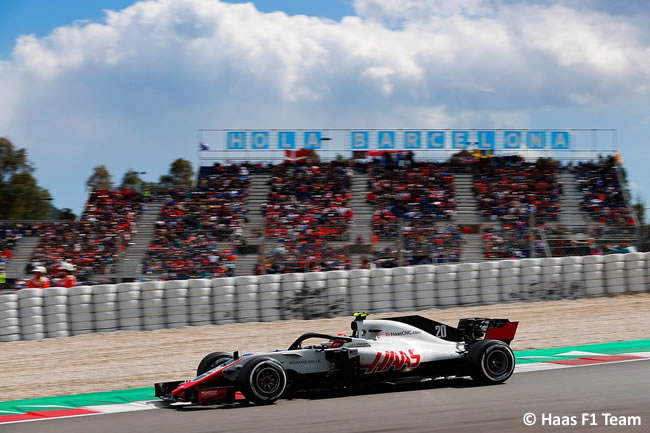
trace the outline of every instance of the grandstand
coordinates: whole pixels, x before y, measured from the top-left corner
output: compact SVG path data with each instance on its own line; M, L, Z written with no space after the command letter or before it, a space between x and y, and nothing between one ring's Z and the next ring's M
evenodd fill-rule
M0 264L9 279L25 278L28 263L41 263L53 271L61 260L76 263L78 280L88 283L142 279L174 279L329 270L480 261L495 259L577 255L607 252L607 246L635 242L638 226L630 206L620 162L613 156L581 161L461 152L441 162L424 161L412 152L378 152L358 158L321 161L316 158L258 163L212 163L200 167L194 188L167 188L148 200L131 190L93 191L78 222L46 222L35 226L5 225L0 238L3 254Z

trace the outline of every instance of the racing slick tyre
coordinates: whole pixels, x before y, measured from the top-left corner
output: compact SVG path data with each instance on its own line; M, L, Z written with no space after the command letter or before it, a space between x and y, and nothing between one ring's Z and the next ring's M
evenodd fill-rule
M197 372L198 377L206 372L211 370L216 367L220 364L225 364L225 362L232 360L232 354L227 353L223 352L214 352L205 356L198 365Z
M469 363L470 373L471 377L480 384L497 384L505 382L514 372L515 364L515 359L514 354L510 347L504 342L497 340L482 340L471 346L469 350L466 358Z
M276 360L269 358L258 358L246 363L240 372L238 379L239 388L241 392L247 400L256 404L272 404L280 398L286 389L287 383L287 377L284 369Z

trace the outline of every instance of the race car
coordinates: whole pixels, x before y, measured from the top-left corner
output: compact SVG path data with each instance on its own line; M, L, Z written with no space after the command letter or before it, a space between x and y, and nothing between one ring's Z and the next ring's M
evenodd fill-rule
M198 365L196 378L188 381L161 382L155 384L155 395L167 403L181 402L208 405L233 402L238 394L254 404L269 404L288 394L301 390L327 388L337 390L354 389L367 384L380 382L397 383L401 381L433 378L469 376L479 384L497 384L505 381L514 373L515 357L509 345L514 337L518 323L503 319L469 318L460 320L457 328L416 315L370 320L365 313L357 313L351 325L351 336L304 333L285 350L248 354L213 352L204 357ZM306 345L307 340L321 339L320 344Z

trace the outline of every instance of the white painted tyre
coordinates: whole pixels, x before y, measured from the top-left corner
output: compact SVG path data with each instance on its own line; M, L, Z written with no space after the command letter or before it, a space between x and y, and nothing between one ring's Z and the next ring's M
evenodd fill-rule
M59 323L67 323L68 319L68 318L67 314L50 314L44 316L44 323L48 324Z
M169 316L186 315L188 310L187 306L182 305L184 306L168 306L166 309L168 317Z
M62 287L49 287L51 288L46 288L42 290L44 299L45 298L60 296L67 297L68 293L66 288Z
M0 311L0 320L8 318L18 317L18 310L14 309L12 310L8 310Z
M34 333L27 333L23 334L22 339L28 341L34 341L41 340L46 338L46 336L44 332L38 332Z
M144 282L140 284L140 289L144 294L144 292L157 291L163 291L165 286L165 282L163 281L147 281L149 282Z
M117 298L119 302L124 302L139 301L140 297L140 292L138 291L133 290L131 291L126 291L118 292L118 296Z
M24 337L27 334L31 334L44 333L45 331L45 327L41 322L40 324L36 323L38 324L33 324L25 325L21 324L21 332Z
M88 312L89 313L76 313L70 314L69 318L71 323L92 323L93 318L93 314Z
M14 325L10 326L0 326L0 336L6 335L19 334L20 334L20 327L17 325Z
M194 287L190 287L189 292L188 294L190 298L203 297L210 297L212 294L212 287L210 286L198 286Z
M135 299L131 299L127 300L119 301L118 304L120 310L124 310L139 309L141 305L139 300Z
M94 310L93 309L93 305L91 304L75 304L70 306L69 310L71 314L80 313L89 313Z
M39 307L43 306L45 300L41 297L30 297L28 298L20 298L18 302L19 308Z
M143 290L142 293L142 297L144 303L144 300L155 299L164 299L165 294L164 290L154 289L150 289L152 290Z
M119 325L121 329L130 328L138 328L136 329L128 329L131 330L139 330L139 326L140 327L142 322L142 318L138 316L139 317L120 317L119 321Z
M68 293L70 298L72 298L76 297L80 295L91 295L93 292L93 287L95 286L76 286L68 289Z
M16 301L7 301L3 303L0 303L0 312L10 310L17 310L18 308L18 302Z
M114 311L103 311L99 312L95 312L95 321L97 322L109 320L116 320L120 317L119 316L118 312Z
M222 278L212 279L212 286L216 288L216 287L229 286L234 286L235 282L233 277L226 277Z
M46 333L47 338L57 338L68 337L70 334L68 330L66 329L67 330L49 331L49 329Z
M19 326L20 322L18 318L19 317L7 317L5 318L0 318L0 328L5 328L10 327Z
M145 310L148 309L155 309L164 308L165 304L164 299L160 298L154 298L152 299L143 299L142 302L142 306Z
M188 291L188 289L186 288L172 287L174 288L166 288L165 290L166 296L168 299L173 298L183 298L187 297ZM173 283L177 281L175 281L170 281L166 283Z

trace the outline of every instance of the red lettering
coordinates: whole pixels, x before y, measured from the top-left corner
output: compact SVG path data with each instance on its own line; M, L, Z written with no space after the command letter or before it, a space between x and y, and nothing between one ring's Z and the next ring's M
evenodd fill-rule
M408 367L412 366L411 365L409 355L402 351L400 351L400 356L403 361L404 364Z
M415 354L413 350L414 349L409 349L409 353L413 361L411 364L412 369L413 368L415 368L419 365L420 361L421 358L419 354Z
M382 355L379 351L371 364L364 367L366 368L368 373L372 373L377 365Z
M389 351L391 352L388 352L388 361L384 368L384 370L388 370L392 367L394 362L397 357L395 353L393 351Z
M377 368L378 373L379 372L384 371L387 364L390 359L390 356L388 351L387 350L384 354L384 358Z
M395 353L394 356L393 366L395 370L398 370L402 368L404 364L404 355L402 351L400 355L400 353Z

